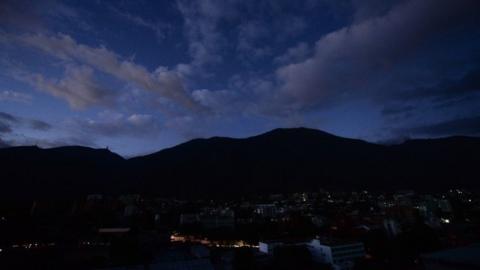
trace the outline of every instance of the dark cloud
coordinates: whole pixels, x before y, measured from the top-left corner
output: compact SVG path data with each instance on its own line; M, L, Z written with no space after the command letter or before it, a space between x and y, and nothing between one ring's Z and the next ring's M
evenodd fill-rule
M383 109L382 109L381 113L386 116L390 116L394 115L407 113L413 111L415 108L415 106L411 105L402 105L398 106L392 106L386 107Z
M10 147L10 146L7 142L3 141L0 137L0 148L3 148Z
M52 128L50 124L46 122L41 120L28 118L20 117L4 112L0 112L0 133L11 133L15 129L21 127L25 127L33 130L42 131L46 131Z
M36 130L45 131L50 129L53 127L50 124L40 120L31 119L33 120L28 121L30 122L30 126L31 128Z
M423 99L433 99L437 101L444 101L450 99L455 99L463 97L470 94L480 93L480 69L476 69L468 72L463 76L459 79L455 80L448 80L438 84L433 87L428 87L418 88L413 90L400 93L393 98L407 101Z
M401 64L408 63L409 72L415 72L415 62L420 60L414 57L425 45L435 46L434 41L442 35L448 34L450 30L464 27L468 23L471 27L478 21L476 12L480 7L480 2L472 0L449 1L424 0L426 1L407 1L392 8L384 15L379 17L372 17L330 33L326 35L316 42L315 55L302 62L280 67L277 71L277 76L282 86L281 90L287 104L296 108L310 107L334 100L363 96L367 94L371 97L373 89L388 91L395 85L397 76L392 76L391 72L397 72ZM414 85L419 83L412 81Z
M26 1L2 0L0 3L0 25L3 28L7 27L15 29L26 30L38 30L43 28L43 26L40 14L32 7L33 3L29 3Z
M2 122L0 119L0 133L8 133L12 132L12 128L11 128L10 124L9 124L5 122Z
M5 147L17 146L28 145L35 145L40 147L49 148L55 147L75 145L79 145L93 147L97 147L97 144L93 141L87 138L76 136L71 136L56 138L49 139L45 138L34 138L20 133L16 134L14 138L0 138L0 148Z
M376 17L384 16L388 12L395 6L402 2L402 0L351 0L352 7L354 10L353 18L355 23L359 23L366 20Z
M19 122L19 119L16 117L10 114L4 112L0 112L0 133L11 133L13 130L12 124Z
M8 113L2 112L0 112L0 119L5 120L3 121L14 122L18 122L19 120L19 118Z
M456 135L469 135L476 136L480 135L480 116L471 117L461 118L450 120L430 125L421 126L400 130L405 134L429 136L435 137L439 136Z
M81 17L75 9L57 0L36 1L24 0L2 0L0 3L0 29L4 29L12 31L34 31L38 32L43 31L48 31L48 22L55 20L61 21L65 24L65 20L75 21L77 25L86 28L86 23L80 20Z

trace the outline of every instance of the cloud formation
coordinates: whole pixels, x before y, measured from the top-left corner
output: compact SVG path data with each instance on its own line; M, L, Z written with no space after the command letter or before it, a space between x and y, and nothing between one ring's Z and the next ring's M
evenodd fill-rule
M311 50L308 44L304 42L299 42L296 46L289 48L285 54L275 57L274 62L280 64L286 65L301 62L305 60L309 55Z
M108 106L113 104L116 93L110 89L101 86L94 78L94 70L86 66L68 66L65 73L65 77L59 80L45 78L42 74L31 74L19 76L36 87L51 94L56 97L66 100L72 108L81 109L91 106L98 105L103 105Z
M395 66L399 64L430 39L458 25L462 25L464 21L472 19L479 7L479 2L470 0L454 1L441 1L427 0L425 1L407 1L394 7L383 16L370 18L330 33L326 35L316 42L314 56L302 62L280 67L276 72L279 80L282 84L281 90L288 100L299 108L307 106L313 106L330 100L334 97L353 95L366 89L374 88L381 78L388 75L389 71Z
M48 36L41 34L36 34L30 35L26 34L17 38L25 45L39 49L53 56L66 61L77 61L84 65L88 65L102 72L110 75L121 81L132 84L145 90L151 91L176 104L190 110L196 110L201 109L194 102L185 88L181 78L176 72L161 66L151 73L143 66L128 60L122 60L120 56L104 47L100 47L96 48L77 43L74 39L67 35L60 34L55 36ZM86 75L90 72L84 71L83 74Z
M51 129L52 127L50 124L41 120L29 118L21 117L4 112L0 112L0 141L6 142L5 139L2 135L9 135L13 133L20 128L24 128L37 131L46 131ZM9 144L11 143L6 143Z
M223 56L217 52L224 46L226 41L218 28L220 21L230 15L234 12L233 5L236 1L235 0L223 1L214 0L202 1L190 1L176 0L177 7L182 15L184 22L184 30L186 38L188 42L188 47L189 53L192 59L191 63L180 63L177 69L186 75L192 75L193 72L203 74L207 74L205 67L212 64L217 64L223 61Z

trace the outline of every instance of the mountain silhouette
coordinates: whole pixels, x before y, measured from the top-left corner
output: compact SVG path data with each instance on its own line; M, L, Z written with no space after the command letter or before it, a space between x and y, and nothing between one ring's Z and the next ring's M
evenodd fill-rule
M218 137L193 140L152 154L126 159L105 149L94 149L83 147L64 147L48 149L33 147L16 147L0 149L0 161L2 165L3 185L2 193L11 196L66 196L93 193L148 193L166 196L195 197L219 197L277 192L312 191L321 188L343 190L366 189L404 189L433 190L451 188L478 188L480 142L480 138L466 137L453 137L437 139L410 140L400 144L387 146L354 139L343 138L318 130L303 128L277 129L260 135L241 139Z

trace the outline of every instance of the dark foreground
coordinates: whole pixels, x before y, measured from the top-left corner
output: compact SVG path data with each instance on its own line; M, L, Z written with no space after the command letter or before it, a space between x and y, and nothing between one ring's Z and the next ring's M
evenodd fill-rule
M200 200L190 201L135 195L108 196L97 194L81 198L2 201L0 211L0 269L474 269L480 266L478 256L480 237L480 197L478 193L461 190L452 190L432 194L409 191L384 192L330 192L321 190L317 192L244 197L227 200Z

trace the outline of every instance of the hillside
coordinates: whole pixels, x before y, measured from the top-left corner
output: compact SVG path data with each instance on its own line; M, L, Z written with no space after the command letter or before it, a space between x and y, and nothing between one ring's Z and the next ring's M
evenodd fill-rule
M293 129L277 129L257 136L241 139L215 137L207 139L196 139L149 155L137 157L127 160L107 150L82 147L66 147L47 149L32 147L17 147L0 149L0 161L2 165L4 188L1 193L9 195L18 194L28 197L46 195L67 196L71 194L137 192L190 197L195 196L227 196L253 193L314 190L319 188L340 189L392 189L396 188L437 189L456 187L479 188L478 169L480 146L480 138L454 137L441 139L413 140L391 146L374 144L359 140L344 138L313 129L297 128Z

